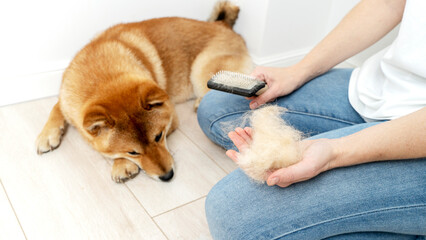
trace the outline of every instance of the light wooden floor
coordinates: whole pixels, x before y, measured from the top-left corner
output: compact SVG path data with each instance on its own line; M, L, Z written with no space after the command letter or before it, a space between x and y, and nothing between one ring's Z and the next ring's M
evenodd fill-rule
M110 179L111 160L107 160L87 145L74 128L69 128L60 147L54 151L41 156L37 155L34 142L57 99L54 97L0 108L0 239L43 239L207 239L211 239L205 217L204 208L205 197L213 185L236 167L233 162L224 155L224 150L216 146L205 137L198 125L192 106L193 102L188 102L177 106L181 124L179 129L168 138L168 143L175 160L175 176L169 184L155 181L142 174L124 184L116 184Z

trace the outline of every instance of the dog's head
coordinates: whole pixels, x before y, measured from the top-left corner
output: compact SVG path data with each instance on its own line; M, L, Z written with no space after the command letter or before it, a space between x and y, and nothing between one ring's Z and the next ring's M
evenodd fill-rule
M147 82L143 84L138 84L127 88L122 86L113 89L106 94L107 98L93 102L85 108L83 120L83 127L89 140L94 148L105 156L115 159L120 158L125 158L135 163L148 175L156 179L167 181L171 179L173 175L173 159L167 148L166 141L166 136L171 127L174 110L167 93L152 82Z

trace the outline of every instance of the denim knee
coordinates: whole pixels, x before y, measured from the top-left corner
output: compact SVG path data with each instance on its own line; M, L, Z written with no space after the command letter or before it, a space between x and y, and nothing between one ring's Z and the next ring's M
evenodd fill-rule
M209 129L211 124L210 117L211 113L212 113L210 108L209 107L210 104L208 103L209 101L206 95L200 103L197 110L197 119L200 127L205 134L210 138L210 133Z
M227 191L224 191L224 187L226 188L227 183L222 180L214 186L210 191L206 199L205 206L205 210L206 216L211 234L213 238L217 240L224 239L239 239L244 232L239 232L240 227L235 226L242 223L240 219L234 214L240 206L234 206L232 199L232 196L228 196Z
M214 239L220 239L221 234L221 230L226 223L224 223L227 217L222 214L227 211L222 208L227 206L227 204L223 204L221 201L223 198L221 190L214 186L210 191L207 196L205 203L205 212L210 232Z
M223 136L221 136L220 132L213 130L218 127L216 125L218 124L217 120L216 122L217 116L215 116L215 111L213 106L212 99L208 96L210 95L206 95L201 102L198 108L197 113L197 119L200 127L206 136L212 141L221 146L223 146Z
M328 171L308 181L298 183L286 188L268 187L262 184L255 184L247 177L241 169L237 169L218 182L208 194L205 205L206 215L212 237L216 239L321 239L338 235L343 239L357 239L360 235L351 235L352 238L344 234L367 232L393 232L401 235L401 239L408 239L413 238L417 235L425 235L424 227L426 206L424 193L425 181L425 158L416 160L376 162Z
M203 98L198 108L197 112L197 116L198 122L200 127L204 133L210 140L226 149L230 149L234 147L232 142L227 135L228 133L223 126L222 123L235 118L245 112L232 109L225 107L228 99L235 97L233 96L228 96L216 91L209 91ZM232 104L238 107L241 104Z

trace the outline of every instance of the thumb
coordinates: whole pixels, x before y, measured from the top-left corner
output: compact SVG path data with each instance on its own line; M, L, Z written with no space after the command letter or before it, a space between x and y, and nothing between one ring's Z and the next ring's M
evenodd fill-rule
M267 179L267 183L269 186L278 185L281 187L286 187L294 183L306 180L311 178L315 175L310 167L306 166L303 162L300 162L285 168L282 168L272 173Z
M271 100L275 99L275 97L273 93L274 92L270 90L272 89L270 88L265 91L265 92L258 96L253 99L252 100L250 103L250 107L251 109L255 109L260 106L266 103L271 101Z

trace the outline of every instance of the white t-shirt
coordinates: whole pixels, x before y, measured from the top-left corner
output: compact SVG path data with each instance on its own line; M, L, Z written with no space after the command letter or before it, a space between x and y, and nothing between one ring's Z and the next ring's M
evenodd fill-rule
M349 87L349 100L354 109L367 121L390 119L394 119L409 114L426 106L426 0L407 0L398 36L390 46L377 53L364 62L362 66L354 70L351 76Z

